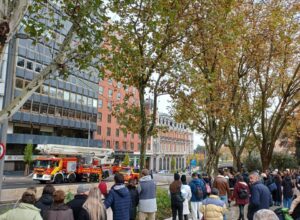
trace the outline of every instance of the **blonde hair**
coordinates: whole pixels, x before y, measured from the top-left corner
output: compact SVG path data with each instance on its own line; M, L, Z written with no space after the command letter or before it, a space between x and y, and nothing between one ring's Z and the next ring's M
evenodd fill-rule
M101 201L101 194L98 188L99 187L94 187L90 189L87 200L86 201L83 205L83 208L88 212L90 219L91 220L104 220L106 215L106 210L104 207L104 206Z

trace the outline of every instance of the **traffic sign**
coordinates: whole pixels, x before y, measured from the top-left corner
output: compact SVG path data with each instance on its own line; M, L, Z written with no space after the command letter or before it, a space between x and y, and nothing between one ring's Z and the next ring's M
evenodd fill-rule
M4 157L6 150L5 145L2 143L0 143L0 160Z

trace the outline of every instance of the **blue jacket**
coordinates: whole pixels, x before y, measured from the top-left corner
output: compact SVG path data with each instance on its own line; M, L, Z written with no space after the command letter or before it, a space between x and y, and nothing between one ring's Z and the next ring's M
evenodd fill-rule
M107 208L111 207L113 212L113 220L128 220L130 219L131 199L129 191L125 186L124 184L120 184L118 185L114 185L109 192L109 193L104 202L105 207Z
M206 188L203 181L200 179L192 179L192 180L189 185L191 188L192 196L190 201L193 202L199 202L203 200L206 196ZM197 186L200 186L203 192L203 197L202 199L198 199L196 196L196 190Z
M269 209L270 206L272 202L272 199L271 194L267 186L265 186L262 182L258 181L251 186L250 191L251 196L250 197L248 210L248 214L247 216L249 220L253 220L253 216L256 211L263 209Z

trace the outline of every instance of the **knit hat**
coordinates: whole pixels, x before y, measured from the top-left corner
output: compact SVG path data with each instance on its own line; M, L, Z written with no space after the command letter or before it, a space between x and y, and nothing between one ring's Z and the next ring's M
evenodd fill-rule
M80 184L77 189L77 193L80 194L88 192L90 189L89 185L85 184Z

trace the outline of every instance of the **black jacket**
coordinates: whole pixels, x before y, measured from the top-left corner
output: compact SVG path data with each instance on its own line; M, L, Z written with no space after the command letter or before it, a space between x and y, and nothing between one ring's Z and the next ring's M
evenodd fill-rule
M88 212L85 208L81 208L81 209L77 218L79 220L90 220L90 217ZM102 211L104 214L103 218L97 220L107 220L106 210L103 205L103 209Z
M86 200L88 196L87 195L83 195L80 194L76 195L75 195L74 199L67 203L68 206L72 209L74 217L75 220L79 220L79 218L78 217L82 207Z
M293 196L293 184L290 176L286 176L283 180L282 182L283 190L283 197L286 198L292 198Z
M50 208L53 203L53 196L49 194L43 194L40 198L36 203L35 206L40 209L41 209L41 215L43 218L44 220L46 212L46 211L50 209Z
M136 187L128 185L127 187L129 191L131 198L131 204L130 219L134 220L136 217L136 207L138 206L139 200L139 195L137 190Z

